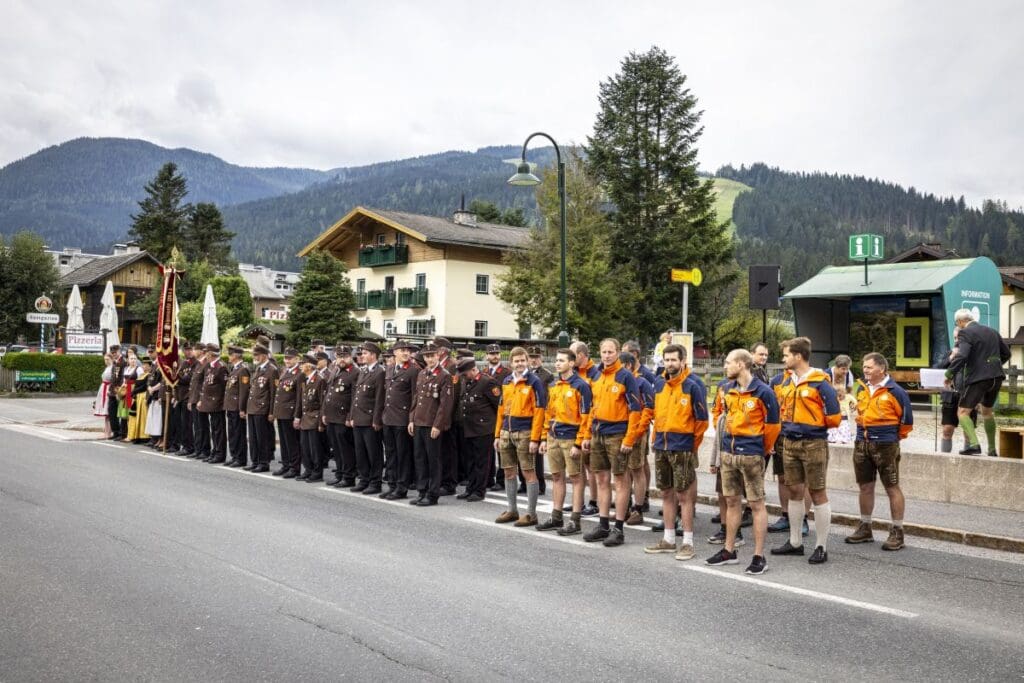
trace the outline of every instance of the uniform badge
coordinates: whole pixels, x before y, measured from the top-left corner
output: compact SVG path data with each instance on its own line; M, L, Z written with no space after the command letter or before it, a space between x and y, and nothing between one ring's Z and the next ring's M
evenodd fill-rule
M500 388L496 386L493 386L491 390L493 395L496 396L500 396Z
M452 375L451 377L453 386L458 384L458 375Z
M884 394L878 399L881 401L887 401L889 400L889 396L888 394Z
M613 385L610 390L612 394L613 393L619 393L619 389L620 390L618 385Z
M753 400L749 400L745 403L745 407L748 409L752 409L755 407L755 403Z
M530 390L526 387L525 387L521 389L521 393L524 395L528 395Z
M240 377L242 385L243 384L248 384L249 382L249 377L244 375Z
M573 391L570 389L566 391L565 395L567 398L571 398L573 394Z
M687 398L685 397L684 397L680 399L680 403L683 407L684 406L688 405L689 402Z
M804 397L808 397L809 395L809 391L806 389L805 389L801 391L801 396Z

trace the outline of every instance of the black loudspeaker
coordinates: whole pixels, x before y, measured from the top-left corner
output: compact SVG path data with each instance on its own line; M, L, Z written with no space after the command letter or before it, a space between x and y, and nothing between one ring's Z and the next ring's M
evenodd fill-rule
M749 269L749 309L754 310L770 310L779 309L780 287L780 265L751 265Z

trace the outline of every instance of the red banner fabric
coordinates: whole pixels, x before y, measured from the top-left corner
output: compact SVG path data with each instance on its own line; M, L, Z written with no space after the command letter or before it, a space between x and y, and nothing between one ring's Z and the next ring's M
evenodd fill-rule
M178 340L177 333L175 299L176 281L180 273L172 267L165 267L161 269L164 278L159 303L157 322L157 340L156 347L158 367L167 385L173 386L177 383L179 367Z

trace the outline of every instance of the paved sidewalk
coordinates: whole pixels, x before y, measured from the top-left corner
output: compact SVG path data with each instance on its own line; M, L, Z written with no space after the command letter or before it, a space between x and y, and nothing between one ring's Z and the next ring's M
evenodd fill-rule
M10 398L0 399L0 422L15 423L48 429L65 430L76 433L66 435L70 440L103 439L104 418L93 416L93 397L65 396L67 397L25 398Z

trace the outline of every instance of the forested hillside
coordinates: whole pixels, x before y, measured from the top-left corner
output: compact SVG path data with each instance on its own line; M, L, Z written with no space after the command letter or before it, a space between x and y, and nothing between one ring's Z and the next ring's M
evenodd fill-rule
M963 198L941 198L891 183L855 176L820 173L789 173L759 163L737 169L726 165L715 175L741 182L754 189L737 195L733 207L733 218L740 241L737 257L741 264L780 264L784 285L791 289L828 264L847 265L848 235L858 233L884 234L889 257L921 242L939 242L963 256L987 255L1001 265L1024 262L1024 212L1009 210L1003 202L987 201L981 209L967 207Z

